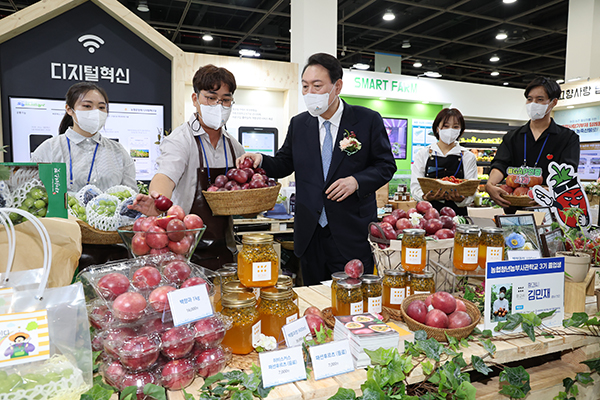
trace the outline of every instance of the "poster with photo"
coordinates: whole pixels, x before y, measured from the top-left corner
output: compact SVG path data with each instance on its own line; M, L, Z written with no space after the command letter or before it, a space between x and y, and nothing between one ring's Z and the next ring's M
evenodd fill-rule
M413 162L416 154L421 148L428 145L436 142L435 138L432 134L432 130L433 120L412 119L412 143L413 149L411 162Z

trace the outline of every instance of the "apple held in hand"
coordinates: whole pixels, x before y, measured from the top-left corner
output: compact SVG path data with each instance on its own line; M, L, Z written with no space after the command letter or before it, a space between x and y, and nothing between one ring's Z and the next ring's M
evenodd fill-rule
M163 195L159 195L155 200L155 207L160 211L167 211L173 204L173 202L167 197Z
M253 160L250 158L249 157L245 157L241 164L240 163L240 168L253 168Z

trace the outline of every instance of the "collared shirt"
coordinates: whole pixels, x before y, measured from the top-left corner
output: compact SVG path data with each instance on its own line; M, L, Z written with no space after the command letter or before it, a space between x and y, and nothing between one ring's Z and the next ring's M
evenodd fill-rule
M539 156L537 167L541 168L545 181L548 175L548 166L552 160L559 164L566 163L573 166L577 170L579 164L580 152L579 136L572 130L557 124L552 119L549 126L536 141L530 128L530 122L506 134L496 153L490 169L498 169L506 176L507 167L519 167L524 165L525 136L527 140L527 146L526 165L533 168Z
M157 172L166 175L175 183L175 187L172 198L173 202L181 206L186 213L190 212L194 198L197 181L197 170L200 166L196 135L202 140L206 154L206 158L203 157L204 165L213 168L226 168L222 136L215 147L211 144L209 136L203 129L193 114L188 121L178 127L161 142L160 149L161 153L157 160L158 168ZM235 166L235 159L245 153L242 145L222 128L221 132L225 137L225 150L227 154L228 167ZM228 140L232 143L235 154L232 155L229 147ZM216 176L210 176L213 180ZM199 130L194 131L192 127Z
M338 108L331 118L327 120L320 116L318 116L319 128L319 137L321 152L322 150L324 141L326 133L324 122L327 121L331 122L330 129L332 140L332 148L335 148L335 142L341 122L344 107L342 102L340 98Z
M77 191L87 184L88 176L92 168L90 182L103 191L115 185L125 185L137 190L136 173L134 162L124 147L118 142L97 133L91 137L86 137L75 132L72 128L68 128L66 132L42 143L34 152L31 157L31 162L65 162L67 169L67 182L70 191ZM72 163L73 185L70 184L71 165ZM96 144L99 144L97 152L92 166ZM70 158L67 137L70 141L71 149L71 156Z
M455 155L460 156L462 152L463 162L464 179L470 180L477 179L477 163L475 155L467 149L464 148L457 143L454 147L450 149L445 156L436 142L429 146L422 148L415 156L414 161L411 167L411 196L417 201L422 201L424 193L417 179L425 176L425 171L427 160L430 156L429 149L433 150L431 154L438 157L446 157L450 155ZM465 198L462 202L456 202L456 206L463 207L473 203L473 196Z

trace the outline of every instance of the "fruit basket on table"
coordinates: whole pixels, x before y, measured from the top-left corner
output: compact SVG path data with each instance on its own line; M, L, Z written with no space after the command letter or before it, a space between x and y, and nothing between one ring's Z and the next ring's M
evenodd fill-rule
M269 210L275 206L281 186L278 182L275 186L262 188L228 191L202 191L203 195L208 203L214 215L223 216L237 215L248 216L254 216L261 212Z
M511 206L521 207L525 207L532 206L533 199L527 195L523 195L517 196L510 194L507 195L502 195L500 196L508 201L509 201Z
M441 189L446 192L456 189L458 194L466 197L473 196L476 192L480 183L480 180L461 180L451 177L452 180L436 179L422 177L424 178L418 178L419 183L424 194L430 191L436 192ZM451 181L455 180L455 182Z

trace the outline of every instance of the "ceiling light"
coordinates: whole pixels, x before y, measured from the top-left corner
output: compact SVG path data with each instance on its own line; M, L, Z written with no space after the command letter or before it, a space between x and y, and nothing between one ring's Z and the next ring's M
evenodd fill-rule
M504 87L505 86L508 86L509 84L509 82L503 82Z
M421 68L422 67L422 63L419 61L417 61L413 63L413 67L417 68Z
M404 40L401 47L404 49L410 48L411 46L410 41L408 40Z
M491 62L497 62L501 59L495 54L491 56L489 60Z
M499 74L499 72L497 71L493 71L489 74L492 76L498 76Z
M555 81L559 84L561 84L565 82L564 79L559 79Z
M442 76L439 72L435 71L427 71L423 74L427 77L434 78L438 78Z
M386 10L386 11L382 18L386 21L391 21L395 19L395 14L390 10Z
M139 0L138 3L137 10L141 12L149 12L149 8L147 2L147 0Z
M368 70L370 68L369 64L364 64L366 63L357 62L359 63L355 63L353 66L354 69L364 70Z
M578 76L577 77L571 78L566 81L569 82L573 82L578 81L583 79L582 77Z
M380 97L379 100L387 100L387 98L385 97Z
M575 107L572 105L566 107L567 109L571 109Z
M509 4L514 3L518 0L503 0L504 5L505 4Z
M239 52L240 56L255 57L261 56L259 52L258 54L255 50L251 49L240 49Z
M503 40L507 39L508 35L505 31L499 31L495 37L498 40Z
M213 39L212 35L211 34L207 32L208 33L205 33L202 37L203 40L206 41L212 41Z

